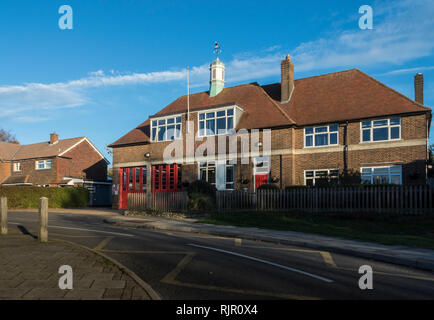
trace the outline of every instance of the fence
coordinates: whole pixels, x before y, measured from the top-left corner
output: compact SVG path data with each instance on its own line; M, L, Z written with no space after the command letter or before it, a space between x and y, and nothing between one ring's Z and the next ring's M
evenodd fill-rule
M429 186L426 185L422 186L384 186L340 187L314 188L295 188L287 190L259 190L255 193L250 193L239 191L217 191L217 206L219 211L238 210L242 209L267 211L274 210L297 210L314 212L327 211L366 211L375 212L392 211L396 213L420 213L432 210L433 206L433 189Z
M148 196L146 193L129 193L127 199L127 203L128 209L148 209L170 211L185 211L187 208L187 192L171 192L169 193L153 193Z

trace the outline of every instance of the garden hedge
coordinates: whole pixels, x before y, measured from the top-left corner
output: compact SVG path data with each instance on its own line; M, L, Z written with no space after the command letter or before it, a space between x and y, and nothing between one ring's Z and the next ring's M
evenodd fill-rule
M52 187L47 187L13 186L4 186L0 188L0 197L8 197L8 208L38 208L39 204L39 198L46 197L49 199L49 208L69 208L88 207L89 192L86 188L76 187L68 187L64 188Z

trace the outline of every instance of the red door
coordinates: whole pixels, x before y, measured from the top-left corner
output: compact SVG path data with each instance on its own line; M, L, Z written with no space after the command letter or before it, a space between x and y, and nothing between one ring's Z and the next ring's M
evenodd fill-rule
M268 183L268 174L256 174L255 177L255 187L256 189L260 186Z
M162 164L158 165L152 165L152 192L156 193L167 192L176 192L181 191L181 165L177 164Z
M147 167L131 167L129 168L121 168L120 171L119 201L119 209L128 209L128 194L133 193L146 193L147 173Z

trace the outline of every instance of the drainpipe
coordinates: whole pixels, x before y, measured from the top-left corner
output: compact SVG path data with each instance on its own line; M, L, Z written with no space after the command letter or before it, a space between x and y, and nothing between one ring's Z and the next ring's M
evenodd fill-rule
M348 171L348 132L348 120L344 126L344 135L343 133L344 139L343 157L344 169L344 175L346 175Z

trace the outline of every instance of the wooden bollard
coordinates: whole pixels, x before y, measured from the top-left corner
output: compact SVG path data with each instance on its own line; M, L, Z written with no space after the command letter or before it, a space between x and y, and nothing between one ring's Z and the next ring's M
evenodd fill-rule
M39 241L42 242L47 242L48 240L48 198L44 197L43 197L39 199Z
M7 213L8 209L7 204L7 198L5 197L1 197L0 200L0 215L1 235L7 235L8 231L7 218Z

